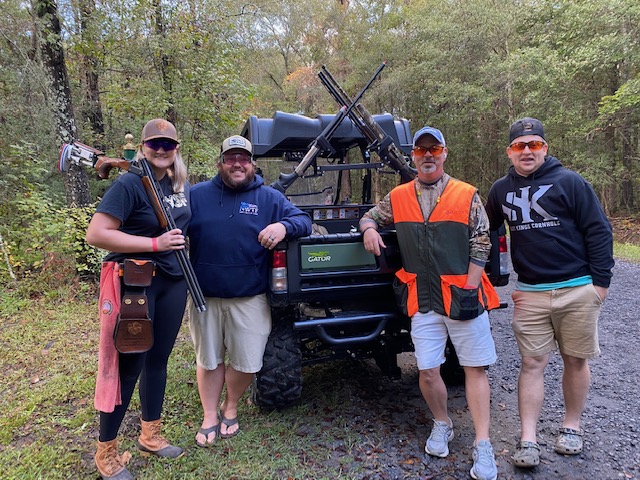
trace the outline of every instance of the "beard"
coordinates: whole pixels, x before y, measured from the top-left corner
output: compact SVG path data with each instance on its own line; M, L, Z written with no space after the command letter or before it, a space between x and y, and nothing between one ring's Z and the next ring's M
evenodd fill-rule
M242 189L252 183L255 177L255 172L252 167L247 166L245 169L245 176L243 180L237 180L233 178L231 174L233 170L224 168L220 169L220 174L224 184L230 188L235 189Z

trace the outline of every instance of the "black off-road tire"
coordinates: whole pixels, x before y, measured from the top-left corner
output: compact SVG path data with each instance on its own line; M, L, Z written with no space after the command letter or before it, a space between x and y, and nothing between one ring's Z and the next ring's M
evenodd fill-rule
M285 315L278 318L274 311L273 320L273 327L266 346L263 361L263 368L255 376L252 388L252 399L255 404L264 410L282 409L293 405L299 401L302 393L302 356L300 346L300 340L293 328L293 319L291 315Z

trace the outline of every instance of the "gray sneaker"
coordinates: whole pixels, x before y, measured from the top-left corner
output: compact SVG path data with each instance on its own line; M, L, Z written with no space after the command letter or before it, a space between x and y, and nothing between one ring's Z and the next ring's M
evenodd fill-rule
M449 424L446 422L438 421L434 419L434 425L425 445L425 452L430 455L442 458L446 457L449 453L448 443L452 440L454 436L452 421L449 418Z
M497 467L492 446L489 440L481 440L473 449L473 465L470 471L471 477L476 480L497 480Z

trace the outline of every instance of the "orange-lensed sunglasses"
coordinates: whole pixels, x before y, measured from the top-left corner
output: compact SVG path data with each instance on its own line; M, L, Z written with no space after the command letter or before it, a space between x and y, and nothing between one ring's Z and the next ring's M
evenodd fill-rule
M438 155L442 153L445 147L441 145L434 145L429 147L419 146L414 147L412 151L415 155L420 156L425 156L428 151L433 155Z
M542 141L533 140L535 141L523 142L515 142L508 147L515 152L522 152L527 146L532 151L537 151L543 148L546 143Z

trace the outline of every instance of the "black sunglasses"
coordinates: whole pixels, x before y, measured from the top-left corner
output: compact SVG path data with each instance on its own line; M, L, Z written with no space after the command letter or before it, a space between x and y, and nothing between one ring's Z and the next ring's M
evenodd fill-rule
M167 152L172 151L176 149L178 145L178 143L172 140L164 139L152 139L144 142L144 145L147 147L157 151L161 148Z

